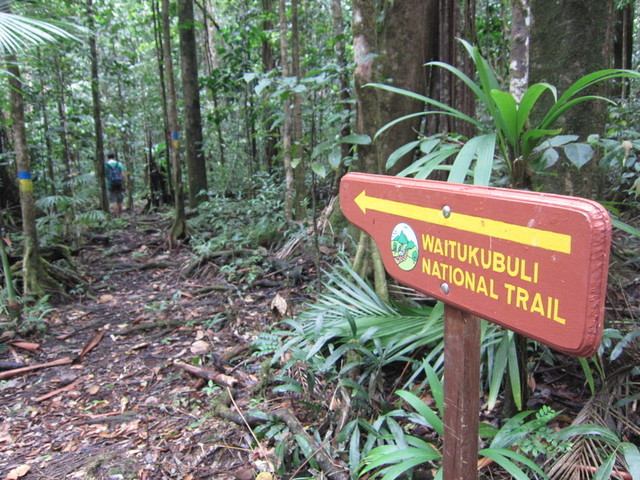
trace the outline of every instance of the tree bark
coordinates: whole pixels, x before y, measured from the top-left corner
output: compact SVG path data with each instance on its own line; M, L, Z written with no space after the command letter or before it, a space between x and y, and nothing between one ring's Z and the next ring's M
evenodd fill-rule
M60 143L62 147L62 162L64 173L62 180L62 190L64 195L68 196L72 196L72 190L69 181L71 177L71 156L68 139L68 127L66 107L65 80L61 65L58 59L54 57L55 77L58 85L57 106L58 115L60 124L59 129L59 133Z
M99 185L100 199L100 207L103 211L108 212L109 208L107 197L105 175L105 161L102 124L101 111L100 88L98 58L93 7L93 0L87 0L87 10L89 34L89 42L91 58L91 88L92 96L95 139L95 157L94 161L96 176Z
M31 165L28 148L25 121L25 109L20 71L14 55L8 55L7 60L7 70L9 74L11 117L13 128L14 147L16 163L18 171L20 200L24 241L23 264L22 268L23 280L23 293L27 295L42 296L45 292L45 281L48 277L45 273L39 251L39 243L36 225L36 216L33 193L33 187Z
M285 218L291 221L294 217L294 203L295 199L294 174L292 162L293 156L292 148L293 142L293 120L292 111L293 103L291 97L287 96L284 102L284 114L282 134L282 142L283 162L285 177ZM279 0L279 20L282 75L283 81L291 76L288 37L286 0Z
M166 170L166 176L168 185L169 195L175 199L175 191L173 183L173 173L171 153L171 129L169 125L168 109L167 90L165 79L166 77L164 69L164 49L162 35L162 14L157 0L151 0L152 6L154 30L154 35L158 65L160 93L162 102L162 109L164 129L163 128L166 147L164 151Z
M19 193L16 181L16 173L14 168L9 164L2 162L0 165L0 189L0 209L4 210L19 205L20 202ZM9 125L1 111L0 114L0 154L4 154L10 151L9 140L9 133L4 125Z
M613 2L572 0L559 0L552 2L533 1L531 5L532 14L531 39L531 62L530 83L547 82L557 87L559 96L575 81L586 74L612 66ZM553 168L557 176L546 176L538 181L545 190L590 198L598 198L604 178L597 161L591 161L579 170L567 160L562 160ZM565 134L578 134L584 141L589 134L604 134L606 118L606 103L599 101L588 101L569 110L558 123ZM596 87L585 93L607 96L611 93L608 85L600 82Z
M305 152L302 145L303 132L302 111L302 98L300 93L294 91L293 98L293 109L292 144L295 164L294 169L294 220L302 220L306 218L306 212L304 200L306 196L305 169ZM299 0L291 0L291 72L297 83L301 81L302 73L300 57L299 13Z
M614 55L614 68L625 69L632 69L634 17L635 5L635 0L630 0L626 5L621 8L617 8L615 14L614 41L613 51ZM625 98L629 96L629 80L621 79L615 84L614 95Z
M331 6L333 35L336 40L334 48L336 53L336 60L340 71L339 78L341 108L343 109L344 120L340 133L341 138L344 138L351 134L351 118L352 114L350 84L349 79L349 72L347 68L347 60L346 45L343 39L345 34L344 29L342 2L341 0L331 0ZM334 181L334 187L338 188L341 178L346 172L346 168L343 162L350 154L350 145L343 142L341 145L341 157L342 161L337 169Z
M207 190L207 175L203 145L202 122L201 115L198 70L194 25L195 21L194 17L193 0L178 0L178 18L181 60L182 70L181 69L183 91L184 111L186 120L185 131L187 168L189 188L189 203L193 208L206 198L206 194L200 193Z
M175 206L174 218L169 237L170 246L174 246L178 240L187 236L187 231L183 185L181 174L181 165L179 145L179 129L177 107L177 101L172 60L170 34L169 0L162 0L163 49L164 69L166 79L165 84L167 88L167 111L171 142L168 147L170 149L173 169L174 198Z
M421 111L425 107L421 101L363 86L376 81L423 94L427 93L427 74L424 64L434 59L437 51L437 38L432 34L437 31L438 14L436 0L409 0L401 2L377 2L373 0L353 0L353 36L355 64L355 86L357 107L356 132L374 137L377 130L389 122L404 115ZM358 160L355 170L373 173L386 173L385 163L389 155L399 147L416 139L422 120L416 119L401 124L386 132L371 145L358 147ZM408 155L405 161L387 173L394 174L413 160Z
M273 0L262 0L263 18L263 22L262 27L265 34L262 41L262 61L264 72L268 73L276 68L276 61L274 53L274 48L270 37L270 33L274 28L273 19ZM274 165L274 160L278 155L278 143L277 139L280 135L277 127L272 122L267 126L265 148L265 166L267 171L271 172Z
M377 2L373 0L353 0L353 44L355 61L356 121L356 133L367 135L373 139L378 129L396 118L423 110L424 105L421 101L364 86L373 82L388 84L426 95L428 79L424 63L434 59L437 51L437 39L438 5L437 0L408 0L401 2ZM412 155L408 155L391 170L387 172L386 161L390 154L400 147L416 139L421 127L421 119L407 121L382 134L372 145L358 145L358 159L354 166L355 170L373 173L396 173L413 161ZM376 292L383 300L388 300L388 288L379 252L373 242L363 233L360 238L355 269L362 275L373 274Z
M511 46L510 63L510 92L519 104L529 84L529 57L530 33L531 13L530 0L512 0L512 16L511 37L510 42Z

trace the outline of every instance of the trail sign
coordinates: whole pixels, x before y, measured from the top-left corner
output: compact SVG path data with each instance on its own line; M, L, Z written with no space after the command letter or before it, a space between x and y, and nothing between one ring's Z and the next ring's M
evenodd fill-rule
M608 213L600 204L586 199L499 188L482 187L368 174L349 173L342 180L340 190L341 209L349 220L372 236L379 249L387 272L401 282L450 305L491 321L571 355L589 356L598 348L602 334L611 227Z

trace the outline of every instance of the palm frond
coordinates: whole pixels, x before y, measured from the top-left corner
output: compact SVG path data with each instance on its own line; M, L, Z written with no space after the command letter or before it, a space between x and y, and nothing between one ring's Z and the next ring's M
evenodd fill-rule
M630 467L627 463L626 452L615 432L624 432L629 436L640 437L640 428L625 409L628 405L620 403L620 396L624 397L628 393L629 379L626 375L621 377L616 381L610 383L610 387L594 396L583 408L576 417L571 426L561 432L578 433L571 439L574 444L572 451L563 455L547 468L549 476L552 480L586 480L594 478L594 472L602 467L607 461L611 460L611 468L615 470L627 471Z
M0 9L0 51L6 54L20 52L31 46L54 42L60 39L70 39L80 41L77 37L70 33L66 30L51 23L7 12Z

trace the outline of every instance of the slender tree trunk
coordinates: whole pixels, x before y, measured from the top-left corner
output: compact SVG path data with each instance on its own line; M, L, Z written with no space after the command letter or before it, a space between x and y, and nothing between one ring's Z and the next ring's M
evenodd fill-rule
M49 279L45 272L39 252L39 243L36 225L36 215L34 201L31 165L28 148L25 123L24 102L20 72L14 55L9 55L7 59L7 69L9 76L11 112L11 118L13 126L14 148L19 181L19 190L22 219L22 226L24 238L24 247L22 273L23 277L23 293L26 295L43 296Z
M105 161L101 112L100 88L97 46L97 40L95 34L95 27L93 5L93 0L87 0L87 11L89 30L89 41L91 56L91 88L93 103L93 113L95 137L95 167L96 177L99 184L100 200L100 208L108 213L109 207L107 199L105 176Z
M202 200L206 198L206 194L200 194L207 189L207 174L204 154L198 73L198 66L196 52L196 42L194 28L195 18L194 20L193 0L178 0L178 16L182 74L184 109L186 120L186 151L189 186L189 202L192 207L197 206Z
M46 98L43 87L41 89L39 102L43 123L44 136L45 144L46 160L47 182L51 195L56 195L56 180L53 162L53 150L51 141L49 115L48 115ZM37 49L37 55L38 63L42 65L42 59L40 49ZM40 74L40 84L45 86L45 81Z
M439 39L439 46L438 59L456 67L472 77L474 68L468 56L456 39L461 38L475 44L475 28L476 0L439 0L440 4ZM435 75L437 80L435 85L436 99L461 111L472 117L475 113L475 104L474 97L467 87L460 82L457 77L439 68ZM440 116L434 131L460 134L468 138L474 135L473 125L450 116Z
M292 161L293 159L293 117L292 113L293 103L291 97L288 95L284 102L284 115L282 137L282 146L285 180L285 218L291 221L294 217L294 205L295 197L294 174ZM288 39L288 24L286 3L285 0L279 0L280 49L281 53L282 77L285 80L291 76L290 67L290 61Z
M54 57L54 66L56 74L55 76L59 90L56 96L57 100L57 107L60 125L59 130L60 143L62 147L62 163L63 167L62 186L62 193L67 196L72 196L72 190L70 185L71 173L71 154L68 139L68 127L66 107L65 83L61 65L58 59Z
M179 129L177 107L177 101L173 69L171 49L170 34L169 0L162 0L163 49L164 67L166 79L165 83L167 88L167 99L168 103L167 107L169 124L172 140L169 146L171 154L174 178L173 179L175 194L174 198L175 206L175 212L174 219L169 238L171 246L175 245L178 240L187 236L187 230L184 197L183 184L181 176L181 165L179 145Z
M266 73L270 72L276 68L276 61L273 50L273 46L269 33L274 29L273 18L273 0L262 0L263 22L262 26L264 34L262 42L262 61L264 72ZM279 135L278 129L271 121L267 127L265 147L265 169L270 172L274 164L274 160L278 155L278 143L277 139Z
M529 84L529 56L530 34L531 15L530 0L512 0L511 54L510 61L510 92L519 104Z
M165 157L166 173L169 191L172 198L175 198L175 191L173 181L171 151L171 141L168 111L167 88L165 82L164 61L163 57L164 53L164 49L162 35L162 24L160 8L157 0L151 0L152 6L154 29L154 36L155 40L158 65L160 91L162 103L164 134L164 139L166 147L164 153Z
M211 76L215 69L219 67L218 55L216 49L216 34L220 30L214 19L215 11L207 0L199 4L202 14L204 27L205 49L205 72L207 76ZM214 87L211 85L209 89L214 108L214 117L213 121L216 133L218 152L218 160L220 165L224 165L226 162L224 135L222 129L223 116L220 112L218 93Z
M296 162L293 170L294 176L294 218L297 220L302 220L306 218L306 211L304 201L306 196L305 169L305 152L302 145L303 132L302 115L302 98L300 93L295 92L293 96L292 127L292 145L294 153L294 158ZM299 0L291 0L291 57L292 75L296 80L297 83L301 81L302 76L300 56L299 8Z
M615 13L614 42L613 50L614 58L614 68L627 69L632 69L633 47L633 40L635 0L627 1L625 6L617 9ZM625 79L621 79L615 84L614 95L625 98L629 96L629 81Z
M339 69L340 101L344 119L340 134L341 138L344 138L351 134L351 119L352 113L349 74L347 67L347 59L346 46L343 38L345 34L344 27L342 4L342 0L332 0L331 4L333 37L337 39L334 47L336 54L336 58ZM346 143L341 143L341 161L339 166L336 171L334 182L334 186L337 190L342 177L346 172L344 161L350 154L350 145Z
M19 191L15 180L17 176L14 168L10 164L2 162L0 165L0 184L2 187L0 190L0 209L5 210L20 204ZM10 151L9 143L9 133L4 125L9 125L8 121L5 117L3 112L0 112L0 156Z

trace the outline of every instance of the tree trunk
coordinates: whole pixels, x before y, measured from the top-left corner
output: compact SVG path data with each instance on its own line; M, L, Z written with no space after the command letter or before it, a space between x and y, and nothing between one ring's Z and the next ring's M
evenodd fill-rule
M164 58L164 49L162 35L162 24L160 8L157 0L152 0L152 5L154 29L154 35L156 46L156 50L158 65L160 93L162 102L162 108L164 129L163 129L166 148L164 150L167 180L169 193L172 198L175 198L175 191L173 181L173 173L171 153L171 129L169 123L168 109L167 90L165 79Z
M437 59L453 66L473 77L473 64L456 39L463 38L471 43L475 43L475 26L474 22L476 9L475 0L439 0L438 48ZM474 98L468 88L462 84L456 76L435 66L432 70L433 79L431 97L445 104L453 107L473 117L475 110ZM459 134L469 138L474 135L474 129L469 123L446 115L435 117L428 128L430 134L442 132Z
M351 134L351 115L352 111L347 64L347 60L346 45L342 38L345 34L343 17L342 4L342 0L332 0L331 5L333 36L337 39L334 48L336 52L336 58L340 73L339 78L341 107L344 113L343 125L340 132L341 139ZM346 172L346 168L343 162L350 154L350 145L346 143L341 143L341 162L336 171L334 182L334 186L337 190L342 177Z
M510 80L510 92L519 104L529 84L529 56L530 35L531 13L530 0L512 0L512 24L511 31Z
M363 86L372 82L384 83L426 95L427 89L427 74L424 64L434 59L437 51L437 38L433 34L437 31L438 13L436 0L408 0L401 2L377 2L373 0L353 0L353 35L355 64L355 86L357 106L356 132L374 137L377 130L389 122L404 115L421 111L425 107L421 101ZM386 132L371 145L358 147L357 170L372 173L385 173L387 157L399 147L416 139L422 120L416 119L401 124ZM409 157L388 173L394 174L413 160Z
M49 115L47 109L46 95L43 87L46 83L42 75L42 71L39 71L40 75L39 82L41 86L38 103L40 107L43 123L43 130L45 143L46 161L47 182L49 189L51 195L56 195L57 189L55 171L53 161L53 151L50 133L50 128ZM38 64L42 65L42 58L40 50L38 48L37 53Z
M64 195L69 196L73 195L69 180L71 179L71 154L68 139L68 128L66 107L65 80L60 63L54 56L54 66L56 74L55 76L58 86L57 107L60 125L58 129L59 133L60 141L62 148L62 162L64 173L62 179L62 191Z
M0 162L0 210L8 210L20 204L19 191L15 180L17 176L14 168L6 162ZM2 111L0 112L0 155L4 155L10 151L9 140L9 134L5 126L9 124Z
M268 73L276 68L276 61L273 50L273 45L270 36L270 32L274 29L273 18L273 0L262 0L263 20L262 28L265 34L262 41L262 61L264 72ZM269 122L266 133L265 152L265 164L266 170L270 172L274 164L274 160L278 155L278 140L279 134L278 127L274 126L273 122Z
M302 220L306 218L306 212L304 200L306 196L305 167L305 152L301 142L303 137L302 110L302 98L300 93L296 92L293 94L292 129L292 144L294 155L294 166L293 170L294 178L294 220ZM300 56L300 41L298 16L299 8L299 0L291 0L291 72L297 83L301 81L302 76Z
M105 175L105 161L101 112L100 87L98 68L98 58L93 7L93 0L87 0L87 6L88 26L90 34L89 39L91 58L91 88L93 104L93 112L95 139L95 167L96 177L99 185L100 199L100 208L108 213L109 207L107 197Z
M611 67L612 52L613 2L603 1L559 0L552 2L532 1L531 53L530 83L547 82L557 87L560 96L576 79L594 71ZM562 160L554 167L557 177L547 175L538 180L545 190L590 198L598 198L604 178L597 161L591 161L579 170L567 160ZM584 141L589 134L604 134L606 118L606 103L599 101L589 101L572 108L560 120L559 125L565 134L578 134ZM607 96L611 93L606 84L601 83L586 93Z
M284 115L282 135L282 147L285 178L285 218L291 221L294 217L294 204L295 198L294 175L293 167L292 163L293 157L292 147L293 143L293 120L292 111L293 103L291 97L287 96L284 102ZM290 65L288 39L288 25L286 4L285 0L279 0L279 13L280 43L282 74L283 81L291 76Z
M27 141L25 122L24 102L20 72L14 55L9 55L7 59L7 69L9 76L11 112L11 118L13 126L14 148L19 181L19 190L24 241L23 266L22 270L23 278L23 295L32 295L38 297L44 295L46 286L50 286L49 278L44 269L39 252L39 243L36 225L36 216L33 193L32 173Z
M434 59L437 51L438 4L436 0L408 0L401 2L377 2L373 0L353 0L353 44L355 61L356 121L356 132L373 138L379 128L396 118L423 110L424 105L421 101L363 86L372 82L384 83L422 94L427 92L427 72L423 65L427 62ZM387 157L399 147L416 139L422 120L404 122L381 135L372 145L358 145L358 158L354 169L371 173L396 173L414 159L409 155L388 172L386 168ZM358 246L356 268L362 274L374 274L376 293L383 299L388 299L388 290L383 267L378 250L363 232Z
M625 69L632 69L633 43L633 28L634 22L635 0L627 1L623 7L616 9L615 16L614 39L614 68ZM629 81L625 79L619 79L615 85L614 95L625 98L629 96Z
M207 176L203 144L202 123L201 116L196 43L194 28L195 18L194 20L193 0L178 0L178 17L181 60L184 109L186 120L185 136L186 142L186 154L189 189L189 202L192 207L196 207L207 195L200 193L207 190Z
M162 0L163 49L164 68L166 79L165 84L167 88L167 107L169 126L172 140L169 146L171 153L172 164L173 168L173 181L175 193L174 199L175 205L175 209L174 220L171 229L169 239L170 245L174 246L178 240L187 236L187 230L184 197L183 184L181 176L181 170L179 144L179 130L177 108L177 101L173 70L170 37L169 0Z

